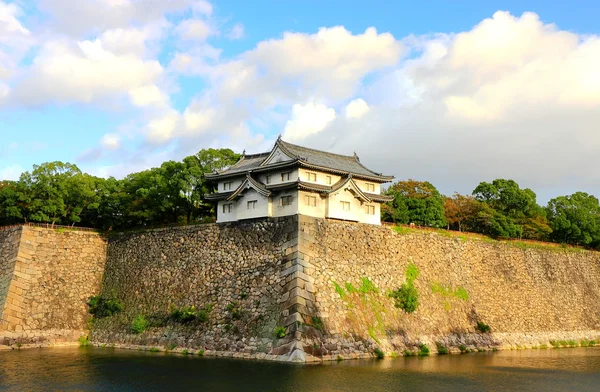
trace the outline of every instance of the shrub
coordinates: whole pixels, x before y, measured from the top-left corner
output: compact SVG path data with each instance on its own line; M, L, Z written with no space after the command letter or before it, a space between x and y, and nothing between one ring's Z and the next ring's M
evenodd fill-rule
M560 348L561 346L560 342L559 341L551 340L550 343L554 348Z
M395 303L395 307L402 309L406 312L409 313L415 312L419 304L418 299L418 293L416 289L412 284L407 283L402 285L399 289L391 292L389 296L394 299Z
M408 350L404 350L403 352L403 356L405 357L409 357L417 355L415 354L417 353Z
M122 311L124 307L123 303L117 299L113 297L107 298L100 296L91 296L88 301L89 313L93 315L98 318L108 317L113 315Z
M419 346L418 356L429 356L430 354L430 350L428 346L424 344L421 343Z
M148 350L151 352L158 352L161 350L155 347L152 347Z
M438 355L445 355L449 353L449 351L447 347L438 342L436 342L437 352L438 350Z
M476 326L476 330L482 333L489 333L491 330L490 326L484 323L485 322L478 321Z
M149 323L147 319L146 319L144 315L138 315L132 322L131 326L130 328L132 333L137 334L143 333L148 327Z
M185 306L180 308L172 308L171 315L170 314L171 319L179 323L187 323L193 321L197 319L197 312L195 306Z
M199 355L197 356L202 356L204 355L204 351L206 350L201 349L199 350L198 350L197 354Z
M169 344L165 347L166 351L171 351L176 348L176 344L172 343Z
M276 326L273 332L274 334L277 338L284 338L287 332L286 328L282 326Z
M385 355L383 351L379 348L378 347L374 349L374 353L377 359L383 359Z
M467 348L464 344L460 344L462 345L458 345L460 346L458 347L461 353L465 353L468 352Z
M80 348L81 347L85 347L92 346L88 336L83 335L81 336L80 336L78 340Z

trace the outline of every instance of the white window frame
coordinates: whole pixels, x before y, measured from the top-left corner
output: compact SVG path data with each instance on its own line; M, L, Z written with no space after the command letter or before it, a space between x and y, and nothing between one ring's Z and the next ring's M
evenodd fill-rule
M226 190L231 190L233 182L229 181L231 182L224 182L223 185L223 189Z
M306 195L305 198L305 205L306 205L310 207L316 207L316 196Z
M280 199L280 206L282 207L289 206L291 205L293 200L291 195L287 195L285 196L281 196Z
M247 208L248 210L252 210L256 209L257 204L257 200L251 200L247 201Z
M317 180L317 174L313 172L306 172L306 180L310 182L316 182Z
M365 211L367 215L375 215L375 206L373 205L365 205Z
M347 201L340 201L341 205L342 211L350 211L351 209L351 203Z
M366 188L366 191L369 192L375 192L375 185L372 183L367 183L365 184Z

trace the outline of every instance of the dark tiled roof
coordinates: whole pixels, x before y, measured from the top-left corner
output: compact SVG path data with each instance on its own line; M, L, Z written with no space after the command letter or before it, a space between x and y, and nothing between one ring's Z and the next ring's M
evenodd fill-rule
M349 173L373 177L381 177L383 174L371 171L361 164L356 155L352 156L347 156L321 151L300 146L279 140L279 145L283 148L284 152L288 152L307 164Z
M251 171L265 171L271 168L289 165L300 165L304 167L332 171L343 175L347 173L383 181L384 182L393 180L393 176L385 176L370 170L361 164L357 156L348 156L331 153L300 146L286 142L278 138L273 150L278 147L286 154L290 156L294 160L286 162L279 162L274 164L264 165L264 161L269 157L272 151L259 154L249 155L245 155L234 165L229 168L218 173L207 175L207 178L226 176L240 174Z
M260 165L270 154L270 152L263 153L250 155L245 155L237 162L232 166L218 173L218 175L238 173L244 173L260 166ZM210 177L213 175L209 175L206 177Z

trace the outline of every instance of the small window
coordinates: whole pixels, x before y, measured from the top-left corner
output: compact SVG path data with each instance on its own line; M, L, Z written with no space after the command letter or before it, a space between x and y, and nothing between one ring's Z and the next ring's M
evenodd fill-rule
M307 206L316 207L316 196L307 196L309 195L305 196L305 203Z
M280 205L283 206L288 206L292 204L292 196L282 196L280 199Z
M267 183L265 184L270 184L271 182L271 175L267 175L266 178L265 182Z
M291 172L286 172L281 174L281 180L284 181L289 181L290 179Z
M316 173L308 172L307 171L306 176L307 181L317 182L316 181Z
M365 186L366 184L366 190L369 192L373 192L375 191L375 187L374 184L370 183L366 183Z
M258 200L247 201L247 209L249 210L256 209L257 201Z
M223 189L226 190L231 190L232 186L232 182L225 182L223 185Z
M367 205L365 206L366 212L366 214L371 215L375 215L375 206L371 205Z
M223 213L231 213L232 207L232 203L228 203L230 204L223 204Z
M330 176L326 176L326 184L331 185L332 183L332 177Z
M341 206L343 211L350 211L350 202L345 201L341 201Z

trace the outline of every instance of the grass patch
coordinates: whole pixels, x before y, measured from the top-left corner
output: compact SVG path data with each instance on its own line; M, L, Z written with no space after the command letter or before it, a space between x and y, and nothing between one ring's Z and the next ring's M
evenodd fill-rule
M417 353L412 351L406 350L403 351L403 356L405 357L409 357L416 356L417 354Z
M148 351L151 352L160 352L160 349L155 347L151 347Z
M377 346L374 350L374 353L377 359L383 359L385 356L384 352L379 348Z
M134 334L138 334L142 333L146 331L149 325L148 321L144 315L138 315L132 322L130 328L131 332Z
M467 353L468 351L467 347L463 344L459 345L458 347L461 353Z
M346 293L342 287L336 282L333 282L336 293L340 296L340 298L344 299L346 295Z
M203 356L205 351L206 350L200 349L202 350L198 350L197 355L199 356Z
M176 344L172 343L171 343L166 346L165 347L166 351L171 351L175 349L177 347Z
M203 322L207 322L214 306L213 304L206 304L202 309L197 309L193 306L175 307L173 306L171 309L170 319L177 323L184 324L196 321Z

